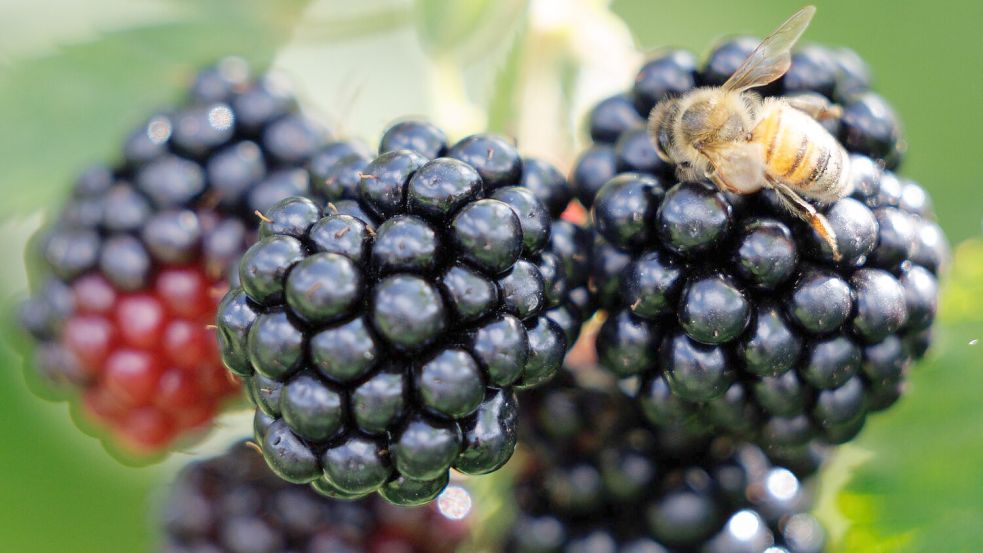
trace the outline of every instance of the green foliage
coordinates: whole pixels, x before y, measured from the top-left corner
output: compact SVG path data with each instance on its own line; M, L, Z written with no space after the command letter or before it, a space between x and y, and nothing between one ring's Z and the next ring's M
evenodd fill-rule
M416 12L416 21L421 39L428 49L435 55L453 55L464 61L482 57L487 54L488 50L499 46L504 37L526 11L527 0L419 0L415 2Z
M474 529L458 550L462 552L475 553L492 553L499 550L501 543L515 517L515 509L514 500L511 494L511 486L518 468L528 461L524 457L525 453L520 447L510 461L501 469L494 473L478 477L466 477L465 484L473 497L474 511L468 520Z
M94 160L112 161L119 139L151 110L174 102L179 91L198 67L234 52L261 67L269 62L276 46L286 38L305 2L298 0L273 3L261 1L210 0L202 2L179 1L183 19L107 33L90 42L62 46L54 54L12 65L0 77L0 121L4 121L0 138L0 166L4 166L4 201L0 206L0 218L24 213L56 201L78 170Z
M527 47L526 43L527 31L526 25L524 24L513 41L504 61L498 70L494 84L494 90L488 110L488 121L489 131L501 133L506 133L515 123L513 119L515 115L518 101L519 87L523 56Z
M389 2L377 7L372 6L370 10L362 10L352 13L330 14L327 18L314 21L304 21L304 29L297 29L297 39L305 43L335 43L347 40L361 38L375 34L389 32L403 27L407 27L412 20L413 13L411 6L401 2Z

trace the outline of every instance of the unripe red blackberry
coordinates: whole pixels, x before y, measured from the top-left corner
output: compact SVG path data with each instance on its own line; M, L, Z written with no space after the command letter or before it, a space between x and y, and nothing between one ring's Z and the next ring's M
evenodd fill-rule
M223 455L193 462L182 469L170 490L160 521L163 533L162 553L194 553L220 551L231 553L375 553L394 552L417 553L451 553L468 535L467 521L446 519L435 507L397 508L375 497L354 501L340 501L323 496L308 487L287 483L270 472L259 453L240 442Z
M903 392L904 376L913 360L922 356L937 304L939 273L947 257L946 241L934 219L925 189L892 173L900 161L901 140L897 118L869 88L868 71L853 53L812 46L798 50L785 77L756 91L766 96L812 93L843 103L844 115L832 128L850 154L850 195L819 208L835 231L840 261L811 228L783 208L771 190L742 196L721 191L710 182L678 182L667 163L622 163L617 148L643 131L650 104L687 91L658 83L690 83L719 86L757 43L739 38L720 45L699 70L690 55L676 51L664 52L643 66L633 88L634 103L621 94L599 102L590 117L594 143L572 172L579 199L592 208L595 237L592 280L595 302L608 313L596 340L599 362L618 377L641 377L637 398L654 424L673 424L682 417L712 431L734 434L763 444L775 455L801 455L812 441L842 443L859 433L868 413L888 408ZM659 158L650 138L648 155L636 152L631 159ZM629 106L644 108L631 116Z
M265 210L285 196L310 193L305 163L327 137L325 130L299 112L290 89L274 74L252 77L243 60L227 59L199 74L184 105L155 114L126 137L118 164L93 167L79 175L70 199L36 241L43 266L32 295L21 310L23 326L39 341L35 364L45 380L79 399L84 413L110 446L141 455L161 453L182 437L205 429L225 402L239 391L239 381L226 378L211 325L219 301L227 288L227 275L256 231L255 209Z
M517 407L513 389L533 387L554 377L585 316L587 267L582 229L554 218L571 199L565 180L545 163L523 159L508 140L492 134L472 135L448 147L443 133L427 122L404 121L388 129L380 145L381 154L361 165L340 160L323 170L351 186L332 187L323 205L302 197L288 198L265 212L258 242L245 253L239 267L240 286L229 292L219 309L217 325L227 368L245 381L261 420L256 436L272 469L286 480L314 484L320 491L349 499L376 492L394 503L415 504L431 501L446 485L450 467L472 475L495 471L509 459L515 446Z

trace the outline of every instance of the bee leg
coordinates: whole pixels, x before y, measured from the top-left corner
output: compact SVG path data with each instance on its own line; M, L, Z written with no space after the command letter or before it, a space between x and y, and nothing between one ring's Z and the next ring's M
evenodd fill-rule
M820 95L811 93L805 93L785 98L789 106L805 113L818 121L834 119L839 119L842 115L842 109L840 105L830 103L825 97Z
M714 183L719 189L733 193L739 193L739 189L727 181L724 175L718 170L711 168L712 169L706 172L705 177Z
M708 162L708 167L703 176L712 181L719 189L738 194L746 194L755 192L761 189L765 182L765 174L763 168L764 149L759 145L751 143L737 143L724 148L718 148L701 151Z
M835 262L839 262L842 258L837 245L835 232L826 218L811 204L785 184L769 178L768 182L783 205L788 210L808 223L830 248Z

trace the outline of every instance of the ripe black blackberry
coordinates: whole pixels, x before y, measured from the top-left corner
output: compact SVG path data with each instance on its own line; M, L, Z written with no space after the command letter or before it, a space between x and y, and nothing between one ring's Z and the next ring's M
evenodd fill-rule
M476 475L497 470L509 459L515 446L517 407L513 389L531 387L550 379L561 365L567 346L579 333L587 270L578 229L551 218L570 200L565 180L543 163L522 159L511 143L495 135L472 135L449 147L442 132L428 123L408 121L391 126L382 139L379 156L357 169L324 167L332 176L330 189L325 210L308 198L285 199L265 213L259 241L246 252L239 267L241 287L231 290L219 308L218 325L223 357L229 370L244 379L257 410L257 438L273 471L291 482L310 482L322 492L349 499L376 492L394 503L415 504L430 501L447 485L449 468Z
M780 206L770 191L742 196L725 193L706 182L677 182L673 166L659 158L643 124L654 103L699 85L720 85L756 45L754 40L738 39L721 44L698 69L693 55L680 51L665 52L644 65L631 91L600 102L589 117L594 145L581 157L571 177L581 201L592 206L596 232L592 280L597 303L608 315L596 341L600 363L619 377L641 377L637 397L653 423L727 432L764 444L773 456L806 455L811 439L842 444L859 432L868 413L888 408L901 394L908 365L928 348L938 295L938 275L947 255L945 239L933 216L926 190L886 169L899 166L902 149L897 118L871 90L867 69L853 52L811 47L798 50L785 77L758 91L766 95L817 93L844 104L844 115L832 129L851 153L852 195L820 208L835 230L842 260L835 263L828 246L807 226Z
M239 383L227 378L210 325L226 285L226 276L256 231L255 209L266 209L286 196L309 193L309 178L304 166L327 138L326 131L298 111L297 102L280 77L270 74L253 78L243 60L231 58L199 73L183 106L156 113L126 137L118 164L90 168L78 178L69 201L37 239L42 265L33 295L22 307L22 323L38 341L35 366L46 381L82 398L82 409L111 447L122 446L128 453L151 454L163 451L179 436L207 427L222 402L240 391Z
M162 553L198 553L211 552L244 553L375 553L394 552L417 553L451 553L467 537L467 521L447 519L433 507L397 508L373 497L356 502L338 501L321 496L309 488L284 482L269 471L260 454L240 442L223 455L191 463L182 469L172 487L161 517L163 536Z
M790 471L770 464L759 449L749 445L736 446L725 440L670 437L662 429L652 430L612 392L551 384L544 390L536 390L526 404L519 424L526 461L514 490L520 513L503 549L509 553L591 553L692 551L760 553L772 545L792 544L792 552L818 552L824 547L823 529L807 513L812 491Z

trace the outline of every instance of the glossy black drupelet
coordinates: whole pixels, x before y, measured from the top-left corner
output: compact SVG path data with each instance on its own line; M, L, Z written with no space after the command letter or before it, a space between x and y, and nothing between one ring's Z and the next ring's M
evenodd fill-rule
M808 514L811 490L789 470L770 464L759 449L749 445L735 446L726 440L673 435L664 429L649 429L632 409L619 402L619 393L556 383L534 392L524 406L519 430L527 450L527 465L521 469L514 493L520 511L504 549L509 553L526 553L711 551L715 552L762 551L770 546L785 543L785 534L799 540L790 551L819 553L824 544L823 532ZM811 536L794 527L811 522Z
M898 119L869 88L869 72L854 53L809 46L796 52L785 78L759 91L766 95L818 93L844 105L844 115L834 130L851 153L851 195L820 208L835 230L842 261L835 263L827 245L807 226L781 208L770 191L742 197L722 192L710 183L679 183L668 164L647 166L645 160L656 153L649 140L649 154L634 153L626 163L621 146L644 132L645 110L630 114L628 107L648 108L649 102L630 101L644 83L692 82L718 87L757 44L753 39L733 39L716 48L701 71L682 61L692 57L672 51L644 65L631 94L614 96L599 103L590 116L593 146L584 153L571 175L580 201L592 207L595 242L592 265L593 298L608 314L596 340L599 362L618 377L642 377L637 396L652 423L696 433L723 432L760 442L776 458L802 457L813 440L842 444L860 431L867 413L887 408L900 396L910 361L923 356L937 305L938 277L947 257L946 244L923 188L888 171L900 161ZM686 91L664 86L659 99Z
M324 207L307 198L288 198L266 212L259 239L246 253L240 265L240 286L227 295L217 317L224 362L232 372L244 378L262 420L257 435L271 468L290 482L312 482L323 493L349 498L377 492L394 503L413 504L431 501L447 483L449 467L475 475L495 471L510 458L516 441L517 404L513 389L536 386L554 376L587 315L587 233L575 225L552 218L571 197L564 178L540 161L524 160L507 140L494 135L474 135L448 147L440 130L425 122L405 121L388 129L380 147L382 154L356 167L343 156L320 170L346 185L327 195Z
M366 553L384 551L397 551L409 553L450 553L467 535L466 523L445 518L431 507L397 508L375 497L357 501L339 501L321 496L307 487L285 482L270 472L259 453L240 442L223 455L195 462L183 468L170 489L160 522L164 537L160 553L197 553L221 551L231 553Z

